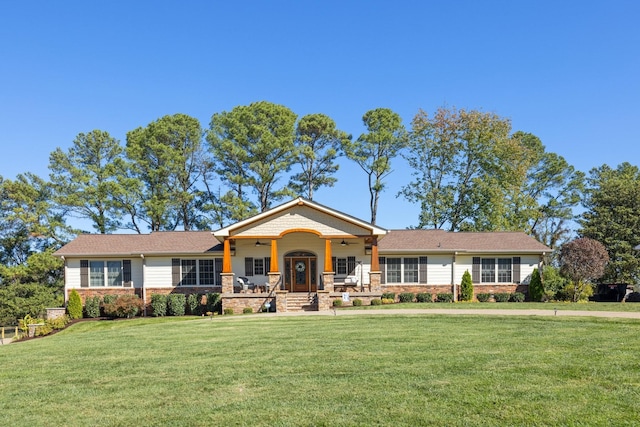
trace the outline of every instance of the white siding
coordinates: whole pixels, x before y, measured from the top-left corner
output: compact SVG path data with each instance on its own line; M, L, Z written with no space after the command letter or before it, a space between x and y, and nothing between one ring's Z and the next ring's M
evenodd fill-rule
M452 266L452 255L428 255L428 270L427 275L428 285L436 285L451 284Z
M171 261L172 257L146 257L145 283L145 287L152 288L172 287L172 270Z

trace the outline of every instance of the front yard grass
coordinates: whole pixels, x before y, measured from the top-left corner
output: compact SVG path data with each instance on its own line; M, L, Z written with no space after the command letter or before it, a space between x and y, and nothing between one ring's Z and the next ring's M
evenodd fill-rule
M566 311L601 311L624 312L640 312L640 303L593 302L580 302L576 303L568 302L547 302L543 303L539 302L479 302L468 302L442 303L435 302L431 303L402 303L386 304L375 306L365 306L355 307L355 309L401 309L405 308L410 309L467 309L518 310L549 310L552 312L554 309ZM350 298L357 298L357 293L353 293ZM354 309L349 306L342 309Z
M635 425L640 394L640 321L623 319L541 317L414 315L371 316L264 317L260 315L207 318L154 318L79 323L53 336L0 347L0 415L12 426L64 425L68 426L163 425L262 425L266 426L315 425L349 426L358 425L449 425L453 426L540 425Z

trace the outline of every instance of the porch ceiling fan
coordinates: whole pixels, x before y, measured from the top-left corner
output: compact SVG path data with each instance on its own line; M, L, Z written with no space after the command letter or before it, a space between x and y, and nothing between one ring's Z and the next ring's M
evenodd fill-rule
M268 243L264 242L260 242L259 240L260 239L256 240L255 245L256 247L265 246L272 246Z
M344 239L341 240L340 244L342 246L356 245L360 243L358 242L351 242L347 241Z

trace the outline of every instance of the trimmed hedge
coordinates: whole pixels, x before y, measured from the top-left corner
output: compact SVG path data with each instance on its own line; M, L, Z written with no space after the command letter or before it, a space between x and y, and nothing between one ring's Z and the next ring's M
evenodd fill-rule
M136 295L127 294L118 296L114 301L103 305L104 310L107 315L111 317L123 317L130 318L136 316L143 306L143 301Z
M491 296L491 294L489 293L478 293L476 296L476 297L479 302L487 302L490 300Z
M88 297L85 302L85 313L87 317L92 318L96 318L100 317L101 312L100 314L101 299L98 295L93 297Z
M419 302L433 302L433 298L431 293L426 292L416 293L416 301Z
M378 306L382 304L382 303L381 299L377 298L373 298L375 299L372 299L370 305L373 306Z
M453 294L451 293L438 293L436 296L436 302L450 303L453 302Z
M525 297L524 293L519 292L515 292L510 295L510 301L513 302L523 302L525 301Z
M410 292L404 292L399 294L399 302L403 303L412 302L413 302L415 298L415 294Z
M353 305L354 307L358 307L363 305L363 301L360 299L357 298L353 300Z
M381 294L381 299L391 299L395 301L395 298L396 294L392 292L385 292Z
M167 311L170 316L184 316L186 309L186 296L183 294L170 294L167 298Z
M166 316L167 312L167 295L161 294L152 294L151 298L152 316L159 317Z
M494 300L497 302L508 302L511 296L511 294L509 293L494 293Z

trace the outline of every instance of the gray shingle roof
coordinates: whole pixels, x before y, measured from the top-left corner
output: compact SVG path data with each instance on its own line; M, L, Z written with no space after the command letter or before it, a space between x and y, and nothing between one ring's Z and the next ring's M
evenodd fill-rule
M523 232L449 232L442 230L391 230L386 236L379 241L379 252L410 251L441 252L507 252L534 253L551 252L549 248Z
M82 234L72 241L54 253L58 256L95 256L102 255L106 256L152 254L198 254L216 251L222 251L222 246L209 231L169 231L167 232L154 232L150 234L113 234L109 235L89 234Z

